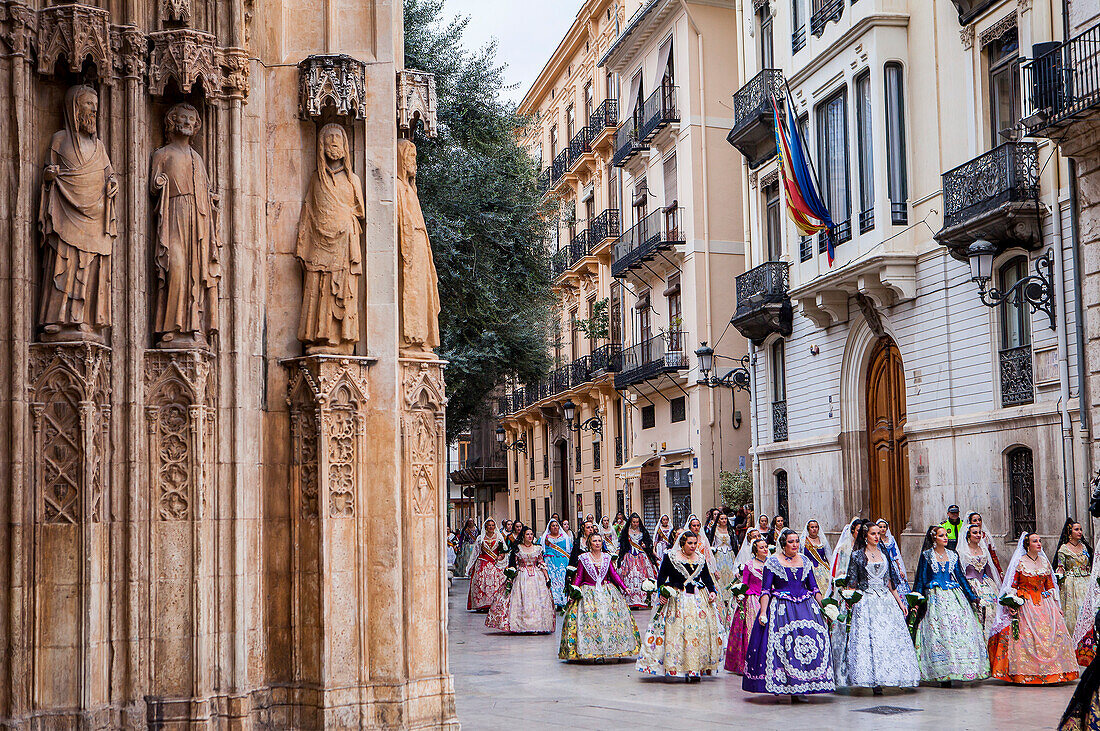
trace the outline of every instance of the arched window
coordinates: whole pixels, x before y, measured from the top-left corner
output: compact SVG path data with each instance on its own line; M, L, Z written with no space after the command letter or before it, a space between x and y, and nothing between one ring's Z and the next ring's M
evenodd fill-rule
M1007 453L1007 470L1012 530L1012 538L1018 537L1022 532L1033 532L1035 528L1035 503L1033 458L1032 451L1026 447L1017 447Z
M1014 301L1010 298L1000 305L1001 333L1001 347L999 355L1002 407L1031 403L1033 399L1033 373L1030 337L1030 313L1026 302ZM1018 256L1005 263L998 271L998 285L1003 293L1027 276L1028 262L1027 256Z
M775 473L776 485L776 514L783 517L786 525L790 527L789 508L788 475L785 471L781 470Z

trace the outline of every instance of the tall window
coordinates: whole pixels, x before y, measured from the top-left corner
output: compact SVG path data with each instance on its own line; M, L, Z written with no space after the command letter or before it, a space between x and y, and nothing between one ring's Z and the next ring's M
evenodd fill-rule
M999 353L999 364L1002 406L1006 407L1032 403L1034 398L1033 369L1030 341L1030 308L1024 301L1017 304L1005 300L1000 307L1001 333L1001 349ZM1027 275L1028 259L1024 255L1013 259L1002 266L998 272L998 284L1002 291L1007 291Z
M570 351L572 360L576 360L580 357L579 334L579 329L577 325L577 310L571 310L569 315L570 329Z
M798 53L805 45L806 0L792 0L792 53Z
M639 301L637 306L637 310L639 333L639 342L643 343L651 337L652 333L652 311L650 305L650 296L648 291L639 297Z
M530 525L534 526L537 522L537 505L536 498L530 498Z
M771 9L769 3L765 3L757 12L758 49L760 69L769 69L774 67L773 34L773 23Z
M856 93L857 138L860 191L860 210L859 221L861 233L870 230L874 227L874 184L872 127L873 109L871 99L871 77L869 72L865 72L855 81Z
M632 206L635 218L634 223L636 224L644 220L647 214L648 200L648 187L646 178L642 178L636 185L632 200Z
M548 479L550 475L550 432L548 424L544 424L543 431L543 479ZM560 469L564 470L567 468L567 464L563 464Z
M669 321L668 352L680 352L682 348L682 305L680 279L680 273L676 272L669 277L665 292Z
M1018 536L1023 532L1032 532L1036 529L1033 460L1032 450L1025 447L1018 447L1007 453L1007 466L1009 495L1011 510L1012 536Z
M573 105L569 105L566 112L566 117L567 123L566 127L567 133L567 140L572 141L576 131L575 127L576 123L575 114L575 109Z
M556 157L558 152L558 129L556 124L550 128L550 162L552 163Z
M851 235L850 220L851 197L849 179L849 170L846 90L842 89L817 108L817 117L819 172L823 177L825 202L837 227L835 234L837 243L848 240Z
M786 471L781 470L776 473L776 513L784 518L785 523L789 526L789 499L788 476Z
M601 520L603 515L602 510L603 509L602 502L602 493L598 491L594 495L594 515L597 521Z
M767 249L768 261L779 261L782 254L782 231L780 205L779 185L777 181L764 189L765 199L765 218Z
M676 155L672 154L663 161L664 204L666 208L673 205L677 202L678 194L678 186L677 159Z
M771 347L772 385L772 431L773 441L779 442L787 440L787 412L785 374L785 348L784 341L778 339Z
M535 466L533 434L533 429L529 428L527 431L527 435L526 444L527 448L525 456L529 467L529 477L533 484L535 477Z
M990 77L991 147L995 147L1011 138L1011 131L1016 125L1021 115L1021 105L1019 85L1020 69L1018 32L1014 27L988 46Z
M593 468L596 472L602 469L602 465L601 442L598 437L594 434L592 443L593 459Z
M905 131L905 108L902 65L898 63L892 62L885 64L886 129L887 146L888 190L891 206L891 223L895 225L904 225L908 223L907 206L907 173Z
M594 109L594 94L593 85L591 81L585 83L583 94L584 100L584 116L582 121L587 125L589 119Z
M622 285L616 280L612 282L611 289L609 326L611 342L619 345L623 342L622 335L622 321L623 317L622 302Z

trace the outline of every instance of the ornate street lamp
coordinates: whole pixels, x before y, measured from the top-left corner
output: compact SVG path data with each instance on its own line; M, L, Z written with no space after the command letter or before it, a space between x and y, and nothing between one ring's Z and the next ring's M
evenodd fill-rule
M594 437L594 441L598 442L602 440L602 432L603 424L598 412L592 417L579 424L573 424L576 413L576 406L571 399L567 399L562 405L567 428L571 430L579 433L583 430L591 431Z
M721 377L709 375L713 369L715 357L731 360L735 359L715 354L714 350L704 340L695 352L699 362L699 366L702 377L697 383L712 388L726 387L746 392L750 391L750 374L748 368L751 359L747 354L737 361L740 365Z
M506 433L504 428L498 425L495 431L496 440L502 453L510 450L522 452L527 455L527 446L525 441L521 438L511 443L506 443Z
M972 276L972 281L978 284L980 299L987 306L992 308L1007 303L1014 307L1019 307L1026 302L1032 313L1042 310L1049 316L1051 330L1056 329L1056 314L1054 304L1053 273L1053 255L1049 250L1036 260L1034 264L1036 273L1020 279L1011 287L1003 292L994 286L989 286L993 276L993 261L998 248L989 241L978 239L967 250Z

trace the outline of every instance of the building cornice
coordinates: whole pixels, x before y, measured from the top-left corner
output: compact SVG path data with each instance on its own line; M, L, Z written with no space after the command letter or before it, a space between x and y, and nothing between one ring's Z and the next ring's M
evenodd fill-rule
M906 14L892 13L879 13L863 17L827 46L824 51L814 56L812 60L788 79L789 85L793 90L807 81L813 75L841 53L849 49L856 39L874 27L908 27L910 17Z
M538 107L550 89L564 74L564 71L582 43L588 38L588 24L594 20L599 21L600 15L613 0L587 0L578 12L572 24L561 40L521 101L518 108L521 114L528 115L538 111Z

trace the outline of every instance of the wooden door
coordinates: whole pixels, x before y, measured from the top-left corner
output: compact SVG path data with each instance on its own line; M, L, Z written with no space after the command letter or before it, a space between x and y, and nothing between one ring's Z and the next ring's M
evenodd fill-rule
M869 434L870 497L871 519L884 518L889 521L895 537L905 528L910 516L910 493L907 438L905 434L906 414L906 401L904 371L902 361L896 345L889 337L882 337L875 346L868 371L867 386L867 419Z

